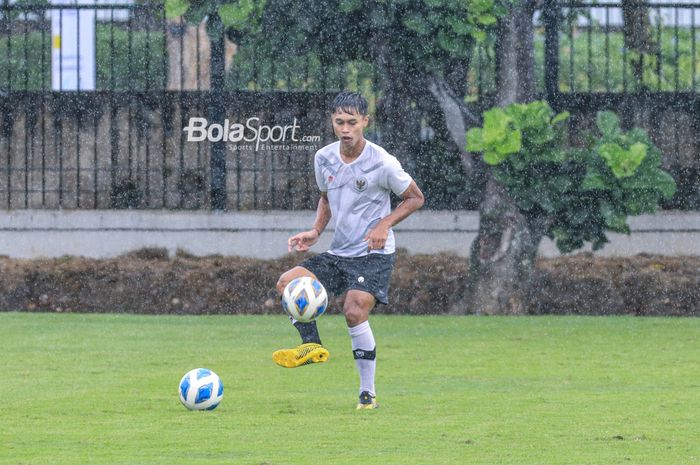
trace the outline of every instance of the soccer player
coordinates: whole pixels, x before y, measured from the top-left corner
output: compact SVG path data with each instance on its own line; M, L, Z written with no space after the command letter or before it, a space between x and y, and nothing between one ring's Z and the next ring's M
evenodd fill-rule
M365 139L363 133L369 122L367 101L358 93L344 91L337 95L330 108L333 128L338 141L324 147L316 153L314 162L315 176L320 192L315 221L311 229L288 238L288 251L305 252L318 241L331 218L335 217L335 230L329 250L306 260L280 276L276 287L281 295L289 281L302 276L310 276L321 282L332 295L346 293L343 310L351 339L353 353L360 380L359 410L377 408L375 384L376 350L375 339L368 320L369 313L378 302L387 304L389 282L394 263L395 241L392 227L421 207L424 202L423 194L411 177L402 168L400 162L381 147ZM279 350L273 353L274 363L287 368L328 361L329 352L322 344L315 321L304 323L291 319L302 339L302 344L296 348ZM401 197L402 202L391 212L390 191Z

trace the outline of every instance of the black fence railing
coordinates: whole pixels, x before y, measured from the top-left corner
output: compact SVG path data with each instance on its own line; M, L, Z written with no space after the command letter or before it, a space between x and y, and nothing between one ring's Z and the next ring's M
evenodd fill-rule
M240 46L223 37L212 42L204 24L190 25L181 18L167 18L162 3L145 2L109 5L22 5L6 2L0 4L0 206L11 208L148 208L283 209L312 207L315 201L310 159L316 149L333 138L323 114L325 103L340 88L358 89L368 96L373 110L380 95L381 79L373 63L359 61L324 67L315 55L274 54L263 42ZM597 109L610 108L622 114L625 123L645 126L665 152L667 166L678 177L683 206L700 207L700 148L695 136L700 125L698 90L700 59L697 48L700 2L651 2L623 8L621 3L546 0L535 18L536 88L557 107L573 112L572 131L586 126ZM213 122L245 123L248 118L258 118L257 124L271 128L297 124L306 140L293 144L265 144L263 149L222 141L190 142L183 130L194 116ZM475 46L465 84L467 101L484 102L496 89L494 36ZM75 69L85 65L75 48L92 41L92 80L85 81ZM369 137L377 137L380 128L372 126Z
M214 208L212 153L214 141L191 142L183 130L193 118L207 118L214 101L210 92L98 92L13 92L0 100L0 206L8 209L23 208L73 209L80 208L142 208L191 209ZM306 93L226 92L223 112L231 124L249 125L245 140L231 140L223 145L223 165L219 166L226 195L217 207L231 210L311 208L314 201L313 155L317 149L329 142L322 111L332 94Z
M640 91L673 92L696 92L698 88L698 26L700 22L700 2L641 2L623 6L620 2L573 2L551 2L559 10L559 15L548 15L549 26L558 28L557 60L560 72L558 81L560 92L636 92Z
M162 3L150 3L107 5L65 5L45 6L0 4L0 88L4 91L51 90L52 20L62 24L70 11L93 12L95 50L96 90L127 91L175 90L208 90L210 83L209 41L204 23L198 26L188 25L183 18L167 19ZM538 88L545 90L547 45L545 38L547 30L557 31L553 55L559 70L556 87L563 92L698 91L700 68L698 64L698 28L700 24L700 2L648 2L623 8L621 2L591 2L546 0L546 6L534 16L537 27L535 38ZM375 66L366 62L350 62L342 65L324 66L314 54L290 56L273 52L263 44L240 47L227 40L226 50L227 72L224 85L227 90L278 91L332 91L349 87L377 93L379 77ZM495 89L493 40L487 40L475 46L467 84L468 94L473 100ZM62 48L58 48L54 59L62 60ZM69 32L78 37L79 30Z
M168 19L161 3L32 6L24 4L0 4L0 71L0 88L6 91L51 90L52 32L52 21L61 26L68 22L68 12L95 13L89 19L94 22L96 90L111 91L194 90L210 90L210 54L211 44L204 22L198 25L188 24L183 17ZM273 51L264 43L255 43L240 47L226 38L226 75L224 85L226 90L329 92L347 88L358 89L370 95L378 92L379 77L372 63L361 61L348 62L341 65L323 65L316 55L309 53L298 56ZM493 40L476 45L467 83L470 97L474 99L494 89L494 65ZM67 35L79 38L79 30L68 30ZM60 47L53 58L60 61L63 57Z

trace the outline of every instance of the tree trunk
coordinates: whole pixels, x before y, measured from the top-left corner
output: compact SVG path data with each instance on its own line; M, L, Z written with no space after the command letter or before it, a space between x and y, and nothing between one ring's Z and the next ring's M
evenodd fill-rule
M501 107L518 102L527 102L533 100L535 96L534 57L534 34L533 19L536 1L523 1L517 6L511 7L509 13L501 19L499 24L498 37L496 45L496 66L497 92L496 105Z
M487 183L485 199L480 206L480 222L478 235L471 247L469 276L465 302L465 310L481 314L523 314L528 311L530 291L538 247L545 231L544 220L539 224L522 214L503 187L490 176Z
M469 128L480 125L480 118L464 104L464 99L454 93L453 86L439 78L433 78L429 86L431 93L442 109L450 137L460 150L462 164L469 179L484 179L480 184L485 192L479 208L480 214L480 228L470 253L470 271L464 299L459 308L453 309L453 313L470 312L490 314L507 313L507 314L527 312L529 288L538 246L543 236L544 229L534 227L520 211L504 189L496 182L484 164L466 151L466 133ZM534 34L532 20L536 2L528 1L512 8L499 24L499 38L497 44L497 68L498 90L495 103L500 106L533 100L535 94L534 63Z
M518 207L505 190L490 174L486 186L486 195L480 207L480 225L477 237L473 243L470 258L470 270L465 299L465 310L479 314L525 314L529 307L529 295L537 250L545 230L544 225L538 225L521 213ZM501 21L497 51L497 76L498 82L497 105L504 106L517 102L531 101L535 94L534 73L533 18L535 2L530 1L514 6Z

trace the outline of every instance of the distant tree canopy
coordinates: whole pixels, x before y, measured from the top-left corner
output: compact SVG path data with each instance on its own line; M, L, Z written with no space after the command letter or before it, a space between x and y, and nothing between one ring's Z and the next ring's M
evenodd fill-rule
M205 17L217 14L231 39L240 44L251 43L264 43L280 56L314 54L326 65L362 60L378 65L402 63L404 71L442 75L453 83L465 84L466 80L449 79L456 74L462 76L466 71L474 41L485 39L487 30L495 25L500 15L504 14L508 0L395 0L391 2L351 0L282 0L271 2L263 0L166 0L166 13L169 18L182 17L191 24L199 24Z
M399 58L412 68L422 72L433 73L444 71L451 61L469 59L474 40L483 40L486 35L486 29L496 24L498 16L504 11L497 0L421 0L398 0L389 2L350 0L314 0L310 1L282 0L267 4L263 18L263 31L268 39L288 53L305 53L310 50L316 51L325 63L342 62L350 60L363 60L374 62L388 54L395 58Z
M189 24L200 24L205 17L210 17L215 14L220 18L224 27L229 29L239 35L256 33L259 29L261 15L266 3L265 0L240 0L234 1L208 0L165 0L166 14L167 18L184 17Z

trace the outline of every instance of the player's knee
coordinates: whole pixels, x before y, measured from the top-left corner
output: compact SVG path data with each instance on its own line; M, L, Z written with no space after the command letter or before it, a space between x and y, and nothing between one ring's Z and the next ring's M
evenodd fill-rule
M345 317L347 325L351 327L355 326L362 323L366 318L363 313L355 309L345 309Z
M361 304L360 302L351 301L346 303L344 307L344 312L347 324L352 327L362 323L367 320L368 312Z
M286 286L290 280L287 275L289 274L287 273L283 273L279 278L276 285L276 288L279 294L283 293Z
M315 278L315 276L309 272L309 271L299 267L295 267L287 271L280 276L277 282L276 287L277 291L281 294L283 293L285 288L289 283L291 281L302 276L310 276Z

